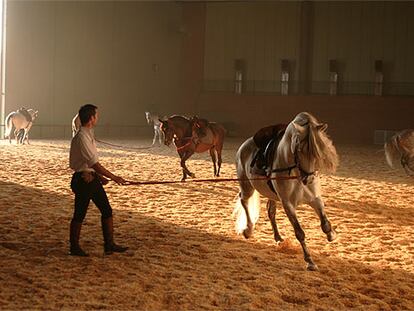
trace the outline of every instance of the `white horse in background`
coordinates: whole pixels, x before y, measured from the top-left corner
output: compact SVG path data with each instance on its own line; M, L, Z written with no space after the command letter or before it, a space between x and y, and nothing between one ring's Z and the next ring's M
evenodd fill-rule
M159 119L160 119L159 115L146 111L145 114L147 122L150 126L152 123L154 131L154 135L152 145L153 147L158 137L159 146L160 145L161 146L164 140L164 134L162 130L161 129L161 124L162 124ZM165 117L161 118L164 119L165 119Z
M410 176L414 176L414 129L406 129L397 133L391 137L390 141L384 144L384 149L387 162L390 167L394 169L395 162L399 161L407 174Z
M72 122L72 137L74 137L79 130L81 126L81 122L78 114L77 114L73 117Z
M9 143L11 143L11 134L13 127L15 128L14 132L14 136L17 144L24 144L25 140L29 145L29 136L28 134L32 126L34 121L38 115L38 110L21 108L18 111L12 112L8 114L5 120L5 138L9 138Z
M240 190L234 211L236 218L236 230L248 239L253 233L254 226L259 217L260 205L258 193L264 196L268 199L267 205L269 218L271 222L275 240L279 242L283 240L278 230L275 219L276 211L276 201L281 201L284 210L295 231L295 235L302 247L308 270L318 270L317 266L313 261L305 243L305 234L296 216L296 207L301 203L309 204L316 212L320 219L322 231L327 235L328 241L333 241L337 236L325 213L324 203L321 194L319 175L318 170L335 171L338 164L338 157L335 148L326 133L327 125L318 122L316 118L309 113L301 112L289 124L275 149L273 160L270 161L271 169L269 178L257 175L251 172L251 163L259 149L252 138L247 139L240 147L236 155L236 166Z

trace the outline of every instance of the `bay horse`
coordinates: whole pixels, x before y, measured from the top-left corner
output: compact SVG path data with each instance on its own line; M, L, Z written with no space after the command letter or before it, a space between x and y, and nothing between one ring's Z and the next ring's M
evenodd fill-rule
M201 153L209 151L213 164L215 177L219 177L221 168L222 158L221 156L226 129L220 124L195 117L191 119L178 115L174 115L164 120L159 120L161 123L161 128L164 134L164 142L168 147L173 141L181 160L180 162L182 169L182 181L186 180L187 176L194 178L195 174L188 169L185 163L194 153Z
M147 122L149 125L153 125L154 133L153 141L152 142L152 146L154 146L154 145L157 140L157 138L160 146L161 146L164 139L164 134L162 130L161 129L161 125L160 118L157 114L146 111L145 114Z
M338 164L338 158L335 147L326 133L327 125L318 122L316 118L307 112L300 112L288 125L273 153L273 157L270 161L271 169L268 178L258 178L263 177L252 172L251 164L259 149L252 138L247 139L239 148L236 155L236 167L240 190L234 211L236 218L236 231L243 234L246 238L252 237L254 226L259 217L260 205L258 193L267 198L268 216L271 222L275 241L279 243L283 240L278 230L275 218L276 212L276 201L280 201L287 216L294 229L296 238L301 244L308 270L314 271L318 269L311 256L305 242L305 234L296 216L296 209L299 203L305 203L311 206L316 212L320 219L322 231L326 234L329 242L336 238L336 233L326 215L320 187L319 170L325 170L329 172L335 171Z
M21 108L19 110L11 112L6 116L5 123L5 138L9 138L9 143L11 143L11 134L13 127L15 128L14 132L14 136L17 144L24 144L25 139L29 145L29 138L28 134L32 126L34 121L38 115L38 110Z
M399 132L392 136L389 142L384 143L384 149L387 162L390 167L394 169L395 162L399 161L407 174L410 176L414 176L414 129L406 129Z

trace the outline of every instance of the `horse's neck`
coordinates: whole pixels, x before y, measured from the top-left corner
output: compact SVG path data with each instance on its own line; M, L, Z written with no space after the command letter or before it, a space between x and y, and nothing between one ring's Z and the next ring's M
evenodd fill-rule
M277 150L275 154L275 161L274 159L275 166L280 168L283 167L287 167L292 166L295 162L294 154L292 153L291 148L291 135L292 134L286 133L282 138L277 148Z
M181 125L175 126L174 127L174 133L177 137L179 139L188 138L192 136L192 133L190 124L185 124L184 121Z

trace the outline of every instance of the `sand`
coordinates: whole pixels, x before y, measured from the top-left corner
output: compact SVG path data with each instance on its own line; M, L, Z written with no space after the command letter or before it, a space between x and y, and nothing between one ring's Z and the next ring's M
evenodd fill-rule
M336 174L320 176L328 216L338 233L338 239L329 244L320 228L318 218L309 206L298 206L298 217L305 231L308 245L319 271L307 272L300 246L279 203L277 220L284 242L278 245L274 241L263 198L261 215L252 238L247 240L235 233L232 212L238 189L237 183L182 183L163 185L120 186L111 182L105 187L114 211L115 241L130 247L128 253L103 256L99 210L91 203L81 234L81 245L91 256L86 258L68 256L68 229L73 209L73 196L69 187L71 171L68 167L69 141L34 140L31 145L17 146L0 141L0 310L38 309L45 310L71 310L108 309L117 310L334 310L414 310L414 304L414 183L401 169L393 170L387 167L380 146L337 145L342 162ZM127 179L137 181L160 180L181 180L181 171L175 150L164 146L147 149L123 149L100 145L101 164ZM234 155L242 140L226 140L222 178L235 178ZM212 178L212 166L207 153L193 156L187 163L198 178ZM138 148L147 146L152 142L150 138L131 141L110 141L117 144Z

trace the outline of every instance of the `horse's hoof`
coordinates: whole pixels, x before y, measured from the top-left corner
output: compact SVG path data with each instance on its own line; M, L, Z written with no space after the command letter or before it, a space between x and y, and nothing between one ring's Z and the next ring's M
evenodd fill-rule
M275 235L274 238L277 243L282 242L285 240L279 235Z
M337 237L337 235L335 231L333 230L332 230L328 233L327 234L327 238L329 242L330 242L334 241Z
M247 239L251 237L252 235L252 230L248 228L243 231L243 236Z
M195 178L195 174L193 173L192 172L189 176L192 178Z
M316 264L312 263L308 263L307 268L308 271L317 271L319 270Z

